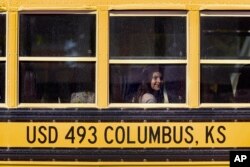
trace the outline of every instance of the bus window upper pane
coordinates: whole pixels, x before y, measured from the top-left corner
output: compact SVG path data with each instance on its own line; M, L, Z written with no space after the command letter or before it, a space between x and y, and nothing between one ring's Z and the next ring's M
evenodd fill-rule
M185 103L186 99L186 65L110 65L110 103Z
M6 52L5 49L6 51L6 43L5 45L6 41L6 15L2 14L0 14L0 56L5 56Z
M250 59L250 17L217 17L213 16L211 17L201 17L201 57L204 59Z
M20 56L60 56L77 57L81 56L90 57L95 56L96 44L96 20L95 15L91 14L20 14Z
M126 16L114 17L110 16L110 58L133 58L150 59L154 58L165 59L186 59L186 16L180 16L143 16L135 17L137 16L130 17Z
M19 98L21 103L95 103L95 63L61 62L20 62L20 96Z

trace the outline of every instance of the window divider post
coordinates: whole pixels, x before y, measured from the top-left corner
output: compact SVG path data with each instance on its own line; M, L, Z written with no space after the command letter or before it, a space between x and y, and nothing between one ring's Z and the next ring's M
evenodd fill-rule
M18 12L16 11L10 11L8 12L7 13L7 36L6 34L7 42L7 52L6 71L7 69L6 78L6 84L7 88L6 99L6 103L8 108L16 108L18 104L18 53L17 49L18 49L17 43L18 45Z

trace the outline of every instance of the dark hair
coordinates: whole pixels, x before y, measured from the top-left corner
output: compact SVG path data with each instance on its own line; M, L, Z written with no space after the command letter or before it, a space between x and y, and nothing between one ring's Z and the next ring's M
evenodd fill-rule
M163 91L163 87L158 91L154 91L151 87L151 83L152 77L154 72L160 72L163 76L163 71L161 67L157 66L151 66L144 69L143 70L143 79L141 84L138 88L137 92L135 96L134 102L139 103L139 99L146 93L149 93L153 95L156 99L157 103L162 103L164 100Z

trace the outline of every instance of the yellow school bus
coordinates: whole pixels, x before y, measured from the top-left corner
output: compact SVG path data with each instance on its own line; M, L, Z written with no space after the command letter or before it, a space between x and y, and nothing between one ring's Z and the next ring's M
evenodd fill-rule
M250 0L231 1L227 0L77 0L0 0L0 159L0 166L117 166L204 166L229 167L230 154L234 151L249 151L250 147L250 65Z

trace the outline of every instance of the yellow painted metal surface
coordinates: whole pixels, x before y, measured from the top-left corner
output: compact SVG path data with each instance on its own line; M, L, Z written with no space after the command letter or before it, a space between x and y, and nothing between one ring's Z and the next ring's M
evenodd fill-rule
M97 68L98 71L97 76L97 102L99 107L103 108L107 108L108 104L108 83L109 83L108 79L108 75L109 71L108 72L109 67L108 62L109 57L108 56L108 49L109 43L108 41L109 27L108 25L109 13L106 7L100 7L98 10L98 25L97 29L98 29L97 35L98 37L97 42L98 40L97 46L98 50L97 51L98 55Z
M250 9L250 4L249 0L242 0L238 1L232 0L189 0L185 1L175 0L129 0L123 1L125 0L66 0L45 0L41 1L33 0L3 0L0 3L0 7L6 7L10 10L51 10L57 9L66 10L96 9L97 6L107 6L111 9L168 9L185 9L189 10L200 9L230 9L235 10L240 9L246 9L244 10Z
M7 13L8 19L7 24L8 22L7 29L7 64L7 77L6 75L7 83L7 104L9 108L15 108L17 105L17 98L18 92L17 94L18 88L17 90L18 84L18 79L17 81L18 76L17 74L18 70L18 66L17 49L17 42L18 36L17 38L18 22L18 14L19 13L10 11Z
M229 162L222 162L224 161L218 162L35 162L31 161L27 162L16 161L0 161L0 166L11 167L17 167L15 166L22 167L28 167L26 166L33 167L39 166L54 167L60 167L64 166L65 167L70 166L70 167L74 166L89 167L97 167L101 166L106 167L136 167L140 166L145 167L145 166L150 167L162 167L160 166L169 167L212 167L210 166L217 167L229 167Z
M188 52L186 53L189 53L187 57L188 58L187 71L187 83L188 93L187 91L188 97L188 102L190 107L194 108L198 108L199 104L199 92L200 70L200 66L199 62L200 58L199 53L200 44L199 35L200 33L199 28L200 22L200 12L198 11L189 11L188 14L188 23L187 27L188 31L188 38L187 36L188 42Z
M230 123L222 122L214 123L210 122L190 123L167 123L163 122L159 123L126 123L122 122L118 123L111 122L105 123L44 123L41 122L37 123L27 122L29 123L13 122L8 123L0 123L0 130L1 134L0 143L0 147L49 147L58 148L62 147L67 148L143 148L217 148L228 147L232 148L237 147L250 147L250 135L247 131L250 127L250 122L236 122Z

